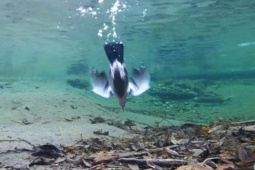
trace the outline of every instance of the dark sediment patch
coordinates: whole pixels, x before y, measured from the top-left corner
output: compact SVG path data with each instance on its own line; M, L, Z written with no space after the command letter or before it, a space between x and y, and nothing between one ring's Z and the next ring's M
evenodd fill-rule
M67 84L68 84L73 87L75 88L82 89L89 89L90 85L90 84L87 80L81 79L69 79L68 81L67 79Z

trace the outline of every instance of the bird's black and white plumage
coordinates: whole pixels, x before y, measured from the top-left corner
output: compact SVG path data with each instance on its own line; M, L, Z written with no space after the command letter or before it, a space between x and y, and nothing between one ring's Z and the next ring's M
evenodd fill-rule
M133 77L129 79L127 70L126 69L124 61L124 47L122 43L117 43L109 43L104 45L104 49L108 58L110 62L110 69L108 77L105 72L99 72L96 70L92 70L92 87L93 87L92 91L101 96L107 98L111 97L112 95L116 95L119 101L119 103L123 110L124 110L127 95L132 94L133 96L137 96L149 89L150 77L145 67L141 65L140 69L133 69Z

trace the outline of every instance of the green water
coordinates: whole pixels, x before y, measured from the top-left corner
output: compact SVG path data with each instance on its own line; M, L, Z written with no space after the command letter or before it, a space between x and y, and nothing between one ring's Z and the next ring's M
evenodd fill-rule
M122 114L116 99L103 99L89 92L91 88L89 84L89 71L93 68L108 71L108 62L103 49L104 43L112 41L122 41L125 46L125 59L128 70L137 66L142 62L148 67L151 77L151 89L143 95L136 98L130 97L126 107L127 112L198 123L209 123L221 120L246 120L254 118L255 81L254 77L255 71L255 0L210 0L206 1L194 0L132 0L128 1L120 0L90 0L86 1L74 0L46 0L42 1L34 0L1 0L0 5L0 29L0 76L3 81L44 81L61 84L65 87L76 88L75 93L79 94L85 98L89 95L93 100L104 108ZM67 81L81 81L81 86L70 86ZM216 100L207 101L208 97ZM198 102L197 98L205 100ZM83 92L88 90L88 95Z

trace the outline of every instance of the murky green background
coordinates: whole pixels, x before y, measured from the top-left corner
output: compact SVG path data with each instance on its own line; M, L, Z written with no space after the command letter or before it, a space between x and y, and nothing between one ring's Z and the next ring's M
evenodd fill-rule
M79 93L85 97L84 91L91 90L89 72L94 67L100 70L108 71L108 62L103 49L103 44L112 41L122 41L125 46L125 54L126 64L129 70L143 62L149 69L151 76L151 89L145 94L136 98L130 97L125 110L132 112L191 122L208 123L221 120L245 120L254 118L255 81L253 80L255 73L255 0L210 0L206 1L192 0L132 0L128 1L118 0L65 0L46 0L42 1L36 0L0 0L0 29L0 76L2 80L23 81L46 81L59 82L77 89ZM95 102L110 110L121 112L116 100L99 99L95 94L89 93L88 95L95 96Z

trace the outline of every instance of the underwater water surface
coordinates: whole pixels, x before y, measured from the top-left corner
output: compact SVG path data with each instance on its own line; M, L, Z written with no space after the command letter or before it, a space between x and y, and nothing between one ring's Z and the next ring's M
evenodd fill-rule
M255 95L255 35L255 1L251 0L207 0L203 1L197 0L108 0L64 0L46 0L42 1L36 0L22 0L15 1L1 0L0 10L1 16L0 21L1 25L0 40L0 76L2 83L23 81L30 82L36 81L57 83L60 88L74 88L75 92L85 98L89 98L105 109L116 113L123 114L115 99L102 99L91 92L90 77L90 71L94 68L108 72L108 61L103 49L105 43L114 41L123 42L125 49L125 60L128 70L139 66L142 62L148 69L151 76L151 88L143 95L136 97L129 96L126 111L144 115L148 115L187 122L200 123L211 123L216 121L247 120L254 118L255 107L254 103Z

